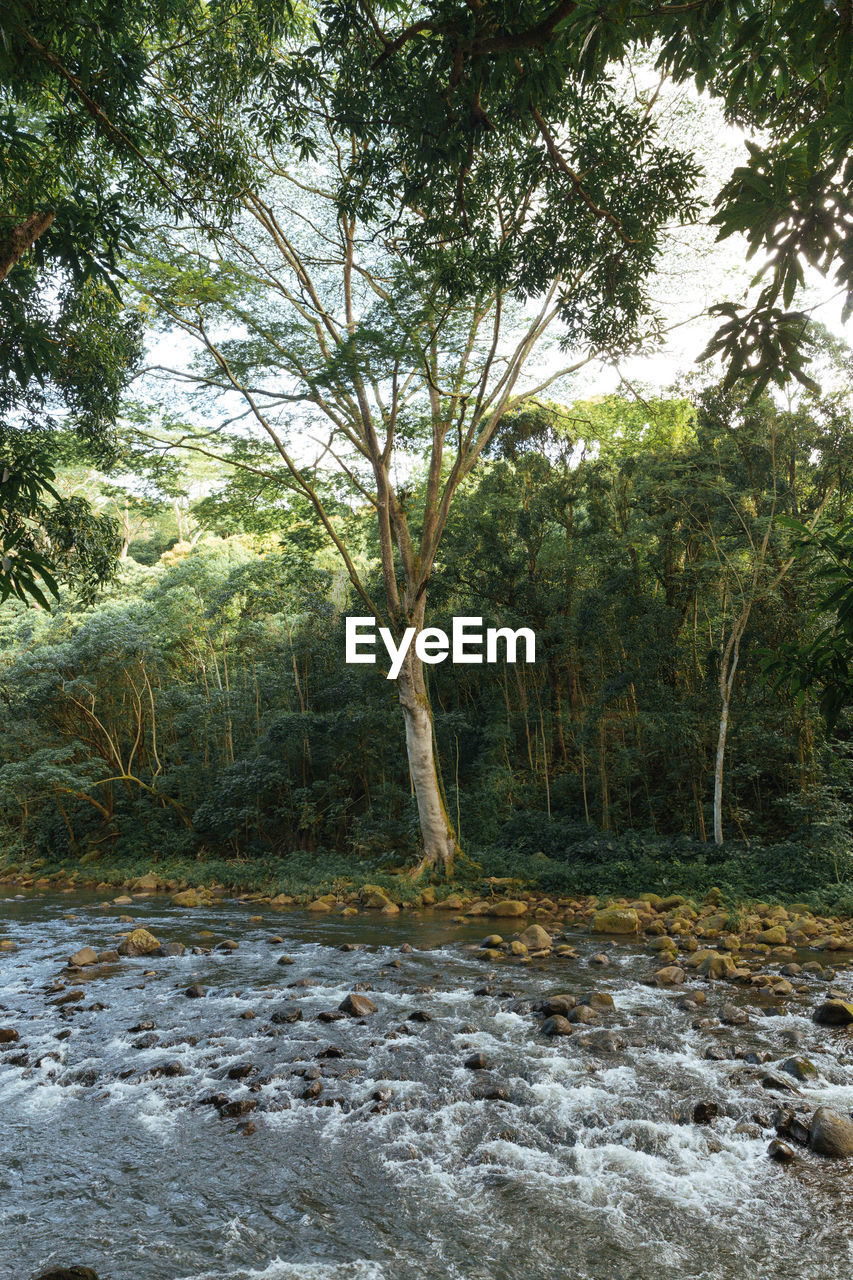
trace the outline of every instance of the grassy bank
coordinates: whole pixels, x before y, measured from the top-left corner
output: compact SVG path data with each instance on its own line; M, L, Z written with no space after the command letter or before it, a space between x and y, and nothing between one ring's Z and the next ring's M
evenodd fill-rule
M557 896L595 895L602 897L679 894L700 902L711 890L732 908L748 902L805 903L815 910L853 917L853 879L833 855L794 844L757 847L732 842L719 848L688 840L665 840L633 834L611 838L601 833L576 842L556 856L516 843L514 847L492 849L459 859L452 880L438 876L415 882L387 857L362 860L328 851L246 860L219 857L191 858L149 856L51 861L10 849L0 856L0 876L8 883L49 885L55 883L116 888L131 885L149 872L168 890L216 887L232 893L287 896L302 904L327 894L352 895L367 885L380 886L397 905L420 905L424 888L439 902L454 894L472 896L511 892Z

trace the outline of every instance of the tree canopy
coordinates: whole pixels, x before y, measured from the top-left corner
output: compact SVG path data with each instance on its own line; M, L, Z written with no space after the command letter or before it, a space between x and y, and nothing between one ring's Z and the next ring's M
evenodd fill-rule
M853 164L852 15L848 4L789 0L542 0L478 3L449 0L410 3L351 0L321 6L322 38L309 54L334 70L337 114L373 144L353 159L343 199L369 207L393 193L405 236L417 254L447 240L458 240L472 260L472 276L491 269L515 280L522 290L540 288L544 255L562 256L564 239L582 222L607 246L615 310L632 263L645 260L651 234L645 222L649 195L627 179L623 149L643 155L662 185L679 180L686 198L691 174L689 156L656 158L642 122L626 122L613 95L614 74L635 49L645 49L662 77L688 83L722 101L727 120L746 132L749 158L726 179L716 197L712 220L722 237L743 233L753 254L762 254L755 296L742 306L720 300L721 325L709 350L726 358L730 379L749 375L757 391L790 375L806 377L802 347L805 317L790 308L806 262L835 280L853 306ZM511 188L518 172L539 173L543 203L538 233L515 237L497 261L488 249L489 190ZM403 215L412 206L419 211L414 222Z

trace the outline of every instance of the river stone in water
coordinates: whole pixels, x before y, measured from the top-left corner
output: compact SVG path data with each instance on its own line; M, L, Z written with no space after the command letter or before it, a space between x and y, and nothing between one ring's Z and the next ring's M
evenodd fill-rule
M817 1067L807 1058L800 1056L795 1056L785 1060L780 1064L782 1070L794 1076L797 1080L802 1081L817 1077L819 1073Z
M186 949L185 945L179 942L169 942L161 946L159 953L167 957L181 956L185 953Z
M533 951L550 949L552 945L552 940L550 935L541 925L533 924L523 931L519 936L518 941L524 945L528 950Z
M813 1016L813 1020L820 1025L838 1026L853 1024L853 1004L837 999L830 999L823 1002L816 1010Z
M822 1106L815 1113L811 1120L809 1128L811 1150L819 1154L837 1158L841 1158L853 1156L853 1121L837 1112Z
M598 933L610 933L630 935L639 933L639 918L636 911L632 909L611 908L594 912L592 927L592 931Z
M547 1017L540 1029L542 1034L550 1036L562 1036L571 1035L573 1031L572 1025L565 1016L557 1015Z
M194 908L203 904L205 898L196 890L192 889L188 889L175 894L170 900L173 906Z
M519 900L504 899L497 902L490 906L487 914L492 917L513 917L525 915L529 913L529 909L528 904Z
M662 968L655 972L654 977L654 981L657 986L676 986L684 983L686 976L685 970L676 965L670 965Z
M565 1017L578 1003L577 997L568 993L560 993L546 998L540 1003L539 1008L545 1015L559 1015Z
M615 1003L613 997L609 992L599 991L593 991L581 997L578 1003L599 1010L603 1009L610 1010L615 1009Z
M359 1018L378 1012L378 1007L374 1002L364 995L357 993L351 993L339 1004L339 1011L350 1016Z
M34 1280L98 1280L96 1273L88 1267L73 1266L71 1267L52 1267L38 1275Z
M118 948L119 955L133 957L149 955L159 951L161 943L147 929L139 928L132 931L127 937L123 939Z
M71 955L68 960L69 965L75 967L86 967L94 965L98 963L98 955L92 947L85 946Z

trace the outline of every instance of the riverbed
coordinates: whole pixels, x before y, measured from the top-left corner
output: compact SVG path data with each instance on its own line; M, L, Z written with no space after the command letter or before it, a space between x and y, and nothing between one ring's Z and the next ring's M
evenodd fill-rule
M0 1275L26 1280L51 1264L85 1264L103 1280L586 1280L842 1280L853 1267L853 1161L826 1159L800 1147L789 1165L767 1156L778 1109L853 1111L853 1032L814 1024L811 1013L829 989L853 990L851 971L807 976L785 1000L691 977L686 988L658 989L648 982L659 962L640 943L610 942L568 930L577 958L488 962L471 949L487 931L480 920L456 925L437 913L322 918L228 901L187 912L154 895L106 910L94 895L74 892L0 899L0 935L18 945L0 953L0 1026L17 1030L17 1041L0 1045ZM135 957L63 974L65 959L82 945L109 950L136 924L189 949L181 956ZM615 1005L566 1036L544 1036L534 1005L555 992L587 996L609 992ZM377 1009L363 1017L334 1016L353 991L367 996ZM779 1068L794 1053L815 1065L817 1076L798 1082ZM720 1023L721 1006L734 1000L749 1019L743 1026ZM699 1013L681 1007L694 987L707 998ZM592 963L604 946L609 965Z

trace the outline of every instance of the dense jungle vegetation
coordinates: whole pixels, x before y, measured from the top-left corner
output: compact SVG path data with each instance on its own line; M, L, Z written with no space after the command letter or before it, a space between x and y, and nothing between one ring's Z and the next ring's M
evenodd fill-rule
M797 547L815 514L835 524L848 513L853 462L849 393L802 398L785 409L711 386L666 398L604 396L567 406L537 404L506 420L485 465L461 492L431 586L434 624L448 627L451 614L481 615L488 625L533 626L539 640L537 665L431 666L428 676L445 800L469 858L486 874L517 874L557 889L724 883L736 891L804 892L841 886L851 875L849 828L853 791L850 732L843 713L831 739L815 702L766 670L777 656L821 630L819 552ZM309 515L294 505L284 518L274 498L235 475L206 475L205 496L190 500L172 470L127 476L125 488L68 462L64 481L122 515L125 543L119 576L94 604L69 590L52 613L9 602L0 615L0 691L5 729L0 746L1 840L13 859L98 868L185 865L188 860L235 859L250 883L253 867L307 879L401 867L416 858L418 824L393 686L372 667L344 665L343 618L360 605ZM720 673L731 636L748 608L732 690L722 796L723 845L712 844L714 773L721 714ZM357 506L346 519L366 577L379 571L372 524ZM848 374L851 354L823 335L824 354L837 375ZM413 479L409 501L416 510L421 490Z

